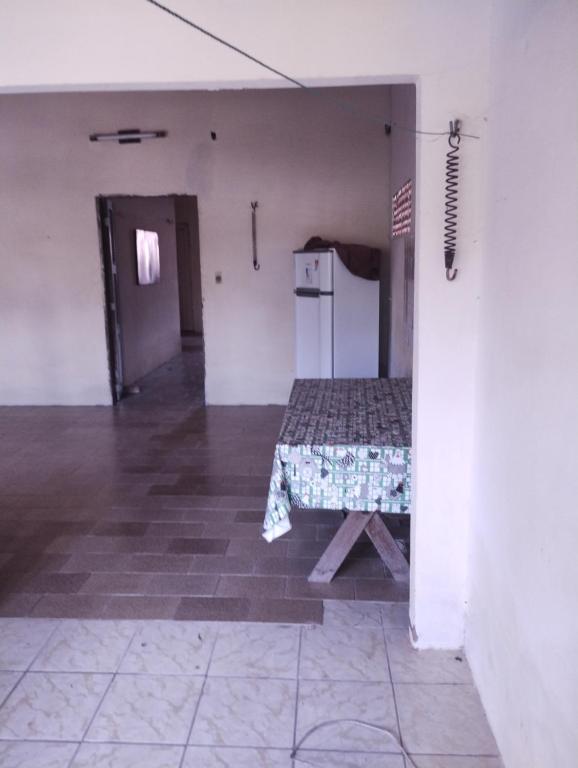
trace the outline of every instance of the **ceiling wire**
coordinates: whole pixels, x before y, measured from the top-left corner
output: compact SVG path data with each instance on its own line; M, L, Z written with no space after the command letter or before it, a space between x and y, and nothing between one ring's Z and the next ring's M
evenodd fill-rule
M299 88L308 92L315 92L316 89L290 76L270 65L246 51L203 27L197 23L166 6L157 0L144 0L176 19L222 45ZM438 132L418 130L408 126L401 125L397 123L390 123L368 113L362 113L365 118L379 123L389 133L392 127L418 135L441 136L451 135L449 131L442 131ZM331 97L336 102L350 111L359 113L361 111L350 103ZM460 133L461 138L479 139L480 137L475 135Z
M164 5L156 0L146 0L146 1L167 13L182 22L237 53L273 73L303 89L307 89L308 86L276 69L249 53L222 38Z

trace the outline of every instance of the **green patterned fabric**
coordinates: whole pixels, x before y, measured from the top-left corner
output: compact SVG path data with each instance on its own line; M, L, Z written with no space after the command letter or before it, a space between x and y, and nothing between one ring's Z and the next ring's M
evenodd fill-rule
M269 542L291 529L289 517L291 506L314 509L354 510L370 512L400 513L409 511L411 497L411 381L407 379L373 379L369 380L297 380L294 385L275 452L263 534Z

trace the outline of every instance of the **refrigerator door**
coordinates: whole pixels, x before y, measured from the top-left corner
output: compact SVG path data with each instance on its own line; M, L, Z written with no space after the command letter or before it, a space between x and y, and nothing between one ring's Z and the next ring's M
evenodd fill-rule
M335 251L331 249L327 251L317 253L319 268L319 286L322 294L329 294L333 292L334 288L334 260L336 257Z
M334 357L333 374L335 378L378 378L379 340L379 281L371 281L352 275L336 254L334 261Z
M295 266L295 285L296 289L304 289L312 291L328 292L332 292L333 288L333 250L319 252L308 252L298 251L294 252Z
M328 252L295 252L295 270L296 286L295 290L296 336L296 378L333 378L333 336L332 253Z

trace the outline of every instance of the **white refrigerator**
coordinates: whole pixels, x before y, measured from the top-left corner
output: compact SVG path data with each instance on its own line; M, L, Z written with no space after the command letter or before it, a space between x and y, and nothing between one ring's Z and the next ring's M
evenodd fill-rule
M376 378L378 374L379 340L379 281L371 281L353 275L342 262L334 249L313 251L295 251L296 374L296 378Z

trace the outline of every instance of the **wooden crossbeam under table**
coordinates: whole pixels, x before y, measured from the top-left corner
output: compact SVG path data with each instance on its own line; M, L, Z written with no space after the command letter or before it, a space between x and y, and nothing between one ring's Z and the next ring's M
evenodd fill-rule
M340 527L319 560L309 577L307 581L315 583L329 583L342 564L363 531L366 532L384 563L390 571L396 581L407 581L409 577L409 568L408 563L380 516L378 512L349 511Z

